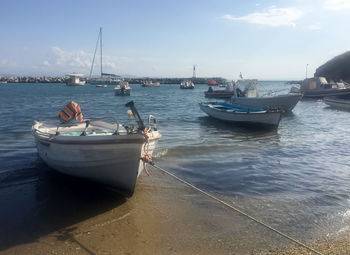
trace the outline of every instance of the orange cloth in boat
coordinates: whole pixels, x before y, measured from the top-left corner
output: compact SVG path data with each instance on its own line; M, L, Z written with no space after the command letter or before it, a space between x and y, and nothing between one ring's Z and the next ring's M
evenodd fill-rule
M72 101L71 101L61 110L58 116L61 122L66 123L68 123L75 119L79 122L80 122L84 121L82 112L80 107L76 102Z

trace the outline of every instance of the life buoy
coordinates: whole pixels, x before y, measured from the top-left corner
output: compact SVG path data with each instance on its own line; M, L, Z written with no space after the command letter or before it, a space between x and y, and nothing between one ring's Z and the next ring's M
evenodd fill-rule
M80 107L76 102L72 101L71 101L61 110L58 116L61 122L66 123L68 123L75 119L79 122L80 122L84 121L82 112Z

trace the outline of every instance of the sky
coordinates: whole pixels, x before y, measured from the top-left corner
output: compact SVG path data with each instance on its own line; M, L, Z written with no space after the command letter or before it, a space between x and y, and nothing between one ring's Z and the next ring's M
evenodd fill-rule
M273 80L300 79L312 76L316 69L330 59L350 49L350 0L268 0L264 1L212 0L102 0L98 1L82 0L49 0L0 0L0 75L51 76L59 76L75 72L89 75L99 30L103 27L103 72L140 77L191 77L194 64L197 77L223 77L227 79L238 79L240 71L244 78L269 79ZM99 55L97 55L93 71L93 75L99 75Z

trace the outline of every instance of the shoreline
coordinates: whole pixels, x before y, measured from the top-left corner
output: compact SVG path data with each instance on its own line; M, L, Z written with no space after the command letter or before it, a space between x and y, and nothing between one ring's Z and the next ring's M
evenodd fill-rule
M9 230L9 238L15 239L11 245L5 244L6 240L1 244L0 254L149 254L279 254L312 254L306 250L228 209L214 201L187 187L155 169L151 169L151 176L141 175L134 194L130 199L125 199L105 190L92 191L90 183L82 187L76 187L79 181L63 177L54 189L53 193L60 192L61 186L67 183L63 192L59 196L60 201L54 196L48 200L44 200L29 214L25 215L28 219L18 224L15 235ZM350 254L350 249L348 245L350 237L310 245L324 254ZM66 204L60 207L59 202Z

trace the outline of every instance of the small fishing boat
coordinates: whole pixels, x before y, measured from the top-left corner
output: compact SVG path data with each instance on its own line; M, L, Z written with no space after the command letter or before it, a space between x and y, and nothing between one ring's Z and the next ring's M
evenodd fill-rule
M339 109L348 110L350 110L350 94L346 94L348 95L344 95L336 96L326 97L323 99L324 103L331 107Z
M105 84L97 84L96 87L103 88L107 87L107 85Z
M279 110L268 110L252 108L244 107L232 104L221 102L205 102L200 104L200 109L204 112L211 117L227 122L231 122L239 124L258 125L277 128L279 124L281 118L282 112Z
M115 95L126 96L130 96L132 88L130 87L128 82L124 81L121 81L119 85L118 85L114 88L115 94Z
M69 77L66 82L66 85L69 86L81 86L85 85L86 81L80 80L81 77L85 75L81 74L78 74L75 73L68 75Z
M293 109L302 97L302 93L293 93L291 92L287 94L277 95L270 93L261 97L257 88L257 80L251 80L251 82L246 81L243 83L236 80L234 87L234 93L231 99L231 103L247 107L259 108L268 109L280 109L286 112L292 111ZM241 89L240 84L244 86Z
M183 81L182 83L181 81L180 88L183 89L194 89L195 86L193 82L191 81Z
M312 78L304 79L301 85L302 86L294 86L291 91L298 91L303 94L304 99L305 98L321 98L329 96L335 96L339 95L350 94L350 85L344 82L336 82L328 83L328 82L325 77L314 77Z
M205 92L204 93L205 97L210 98L214 98L227 99L231 98L234 94L234 91L232 83L227 83L225 87L225 89L214 89L213 86L209 86L208 90Z
M58 125L52 125L42 122L35 121L32 130L39 156L45 162L54 169L65 174L88 179L98 182L116 189L129 197L133 193L137 178L140 174L149 160L155 147L157 140L161 138L161 134L157 130L155 119L151 114L148 119L148 125L145 126L134 105L133 100L125 105L131 108L131 116L133 115L136 120L137 125L122 125L111 117L109 122L107 118L92 120L83 120L79 105L74 102L70 102L59 114L60 119L65 122ZM76 123L71 122L75 117Z
M143 87L158 87L160 86L160 82L154 82L147 80L146 82L145 80L142 84Z

